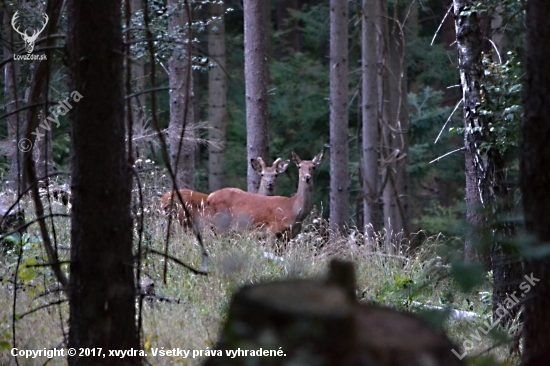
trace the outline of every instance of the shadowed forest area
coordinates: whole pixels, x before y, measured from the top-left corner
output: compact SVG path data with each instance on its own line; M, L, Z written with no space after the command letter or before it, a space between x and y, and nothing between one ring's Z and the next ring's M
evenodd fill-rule
M261 0L110 0L1 1L0 122L0 364L64 364L243 365L249 362L265 365L407 365L539 365L550 350L549 280L548 161L550 65L546 56L550 40L550 5L543 0ZM230 357L228 351L262 348L275 354ZM24 350L44 350L29 358ZM68 349L84 350L82 354L67 354Z

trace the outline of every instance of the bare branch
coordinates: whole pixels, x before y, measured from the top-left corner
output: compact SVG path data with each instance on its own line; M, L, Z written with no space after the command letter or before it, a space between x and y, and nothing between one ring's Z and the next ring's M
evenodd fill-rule
M165 259L169 259L191 271L193 273L199 275L208 275L208 272L204 270L198 270L185 263L181 261L177 258L163 252L161 252L151 248L146 248L145 251L146 252L159 255L165 258Z
M467 149L464 147L462 147L447 153L429 162L429 164L436 162L443 158L456 152L457 152Z
M454 109L451 113L446 121L443 126L434 143L434 144L437 143L437 142L441 135L443 131L460 105L463 101L463 99L460 99L458 103L456 105Z

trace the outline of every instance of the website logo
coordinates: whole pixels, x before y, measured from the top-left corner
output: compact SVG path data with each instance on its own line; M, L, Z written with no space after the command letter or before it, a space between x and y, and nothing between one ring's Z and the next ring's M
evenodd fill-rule
M12 18L11 24L13 28L17 33L21 35L22 38L25 43L25 47L28 54L32 53L34 48L35 43L38 37L42 32L45 28L49 20L48 16L44 13L44 22L41 30L33 30L33 33L30 37L27 33L28 28L26 28L24 32L19 31L19 26L16 25L16 21L18 17L18 11L16 11Z

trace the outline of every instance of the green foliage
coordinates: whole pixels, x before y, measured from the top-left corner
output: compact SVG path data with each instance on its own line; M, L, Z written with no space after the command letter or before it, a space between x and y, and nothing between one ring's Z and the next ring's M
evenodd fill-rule
M509 59L503 64L492 61L488 55L483 57L484 75L484 82L482 92L482 103L479 110L480 115L487 117L487 124L482 127L478 127L477 131L485 134L485 141L481 144L480 148L486 151L494 149L504 154L510 150L519 146L521 128L523 116L522 97L523 71L520 63L513 52L508 52ZM464 128L450 128L450 133L464 134Z
M485 272L482 264L476 263L465 263L461 261L455 261L452 266L452 272L453 277L458 283L464 291L470 291L474 288L482 284L485 280L484 276Z
M457 75L456 70L448 65L449 63L455 61L457 56L455 52L450 53L444 45L440 44L431 45L431 36L414 39L406 44L406 55L407 71L409 80L418 82L425 86L430 86L433 88L440 88L455 84Z
M455 115L451 117L451 108L442 104L444 93L428 87L424 87L417 93L408 93L409 114L411 119L409 158L410 163L408 169L413 195L416 199L412 207L418 213L412 214L414 227L424 230L430 235L441 233L451 236L462 234L460 219L463 209L459 203L463 193L459 187L463 186L464 172L463 161L458 154L448 156L437 162L429 163L449 152L458 148L463 142L441 131L445 123L450 119L448 123L453 123L460 119ZM439 140L435 145L436 137L441 133Z
M509 59L503 64L494 62L487 56L483 57L483 62L485 77L485 100L480 110L480 114L490 117L488 125L490 140L482 145L482 148L489 149L494 148L505 154L509 148L514 148L519 146L520 135L523 116L522 97L523 71L521 63L517 60L514 53L508 52Z
M327 49L329 39L330 31L329 3L322 1L317 1L317 4L305 4L302 10L300 11L289 10L292 20L297 21L301 26L301 31L303 39L304 48L303 52L314 54L318 54L319 50Z
M490 15L497 14L503 17L503 22L507 23L513 20L517 17L522 15L526 9L527 0L484 0L475 2L471 8L472 12L484 13Z
M435 90L430 87L425 87L417 93L408 93L409 114L411 121L410 137L411 145L409 153L410 157L409 173L413 179L425 178L436 173L439 178L461 181L463 168L458 165L462 163L451 156L445 158L445 164L434 163L428 164L433 160L460 146L463 141L456 141L446 134L441 134L438 144L433 144L449 117L451 123L460 119L455 115L451 116L451 108L442 104L444 92Z
M328 69L317 60L312 59L305 54L297 53L282 60L273 60L270 69L272 77L272 83L270 99L270 145L271 155L289 159L293 150L303 159L310 159L323 149L324 142L328 142L328 127L329 111L328 104L325 98L328 94ZM328 200L328 164L324 163L316 169L314 190L315 203L319 204L321 200L325 202L325 207ZM288 173L292 179L279 180L277 188L278 194L290 196L296 191L297 178L293 166Z
M407 306L411 302L418 298L419 294L416 290L417 285L415 284L415 280L407 276L403 276L397 273L394 277L383 282L381 287L375 294L375 301L403 308Z
M464 222L458 218L463 217L465 208L463 203L457 203L451 206L444 206L433 199L424 210L424 214L418 218L413 220L413 224L419 227L429 235L435 235L441 233L447 236L462 236L464 233L465 222Z

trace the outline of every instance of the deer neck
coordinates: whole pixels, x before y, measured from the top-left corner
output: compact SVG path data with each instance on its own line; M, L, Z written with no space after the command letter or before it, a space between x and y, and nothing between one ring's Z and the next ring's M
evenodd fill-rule
M301 221L307 217L311 210L313 205L313 183L311 180L308 184L303 178L300 178L297 193L292 197L293 209L294 214L296 218L295 219L296 222Z

